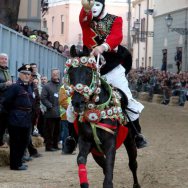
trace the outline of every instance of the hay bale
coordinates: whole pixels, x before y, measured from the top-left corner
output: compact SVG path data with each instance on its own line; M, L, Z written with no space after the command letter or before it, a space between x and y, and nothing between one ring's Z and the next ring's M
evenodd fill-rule
M187 109L188 111L188 101L186 101L184 105L184 109Z
M152 100L153 103L161 104L163 100L163 95L158 94L154 94Z
M138 98L138 92L135 90L131 90L131 92L133 96L133 98Z
M138 97L139 100L144 101L149 101L149 93L145 92L139 92Z
M10 153L8 148L4 149L6 148L0 148L0 167L4 166L8 166L10 164L9 157Z
M172 106L179 106L179 96L171 96L170 99L169 105Z
M40 136L34 137L33 135L32 140L32 142L35 148L36 147L37 148L45 146L44 145L44 139Z

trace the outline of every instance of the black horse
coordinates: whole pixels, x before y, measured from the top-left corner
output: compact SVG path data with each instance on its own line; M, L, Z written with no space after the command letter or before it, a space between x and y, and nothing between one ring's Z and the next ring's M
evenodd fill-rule
M72 105L77 118L78 128L78 139L79 153L77 158L77 162L79 167L80 188L88 188L89 186L86 167L87 157L90 152L91 152L94 159L100 167L102 167L105 178L104 177L103 188L113 188L113 172L116 152L117 140L116 141L122 123L124 123L125 118L121 116L124 112L125 106L127 103L126 97L117 92L114 93L110 86L105 81L100 78L99 67L94 57L90 57L89 49L83 47L83 51L78 54L74 46L72 46L70 51L72 58L67 61L65 71L65 86L72 86L67 88L72 95ZM132 172L134 181L133 188L140 188L137 177L137 151L135 143L129 128L128 131L127 138L122 141L127 151L129 159L129 167ZM121 107L117 107L118 99Z

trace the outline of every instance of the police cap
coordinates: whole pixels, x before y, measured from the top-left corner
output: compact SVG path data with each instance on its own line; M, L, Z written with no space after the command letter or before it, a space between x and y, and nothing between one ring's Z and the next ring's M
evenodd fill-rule
M23 73L27 73L31 74L32 70L32 68L30 64L23 64L18 70L18 72Z

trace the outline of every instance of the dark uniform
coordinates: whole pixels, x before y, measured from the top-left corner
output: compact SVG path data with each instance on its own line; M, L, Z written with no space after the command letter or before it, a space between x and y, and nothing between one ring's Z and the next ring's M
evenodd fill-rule
M22 163L22 158L27 147L29 142L31 127L32 127L32 123L31 119L32 115L32 102L33 104L32 90L29 84L24 82L19 78L15 84L14 84L4 93L3 98L3 103L4 107L8 112L8 127L10 138L10 168L13 170L26 170L25 166ZM26 66L22 66L18 71L24 70Z

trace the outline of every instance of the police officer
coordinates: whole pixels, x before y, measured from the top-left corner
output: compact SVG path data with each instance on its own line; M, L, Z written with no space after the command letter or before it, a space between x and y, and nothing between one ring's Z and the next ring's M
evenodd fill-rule
M31 120L32 110L33 97L32 96L32 90L29 84L30 79L32 70L29 64L25 64L27 65L21 65L23 66L18 69L19 75L19 77L16 83L14 84L4 93L2 101L4 107L8 112L8 127L10 138L10 169L13 170L27 170L27 165L22 164L22 158L24 154L24 152L28 145L30 136L30 132L32 124Z

